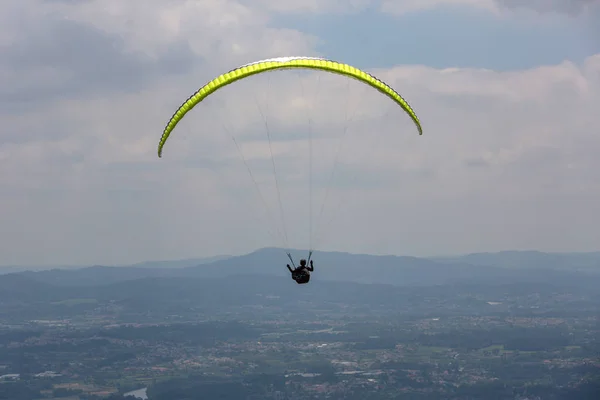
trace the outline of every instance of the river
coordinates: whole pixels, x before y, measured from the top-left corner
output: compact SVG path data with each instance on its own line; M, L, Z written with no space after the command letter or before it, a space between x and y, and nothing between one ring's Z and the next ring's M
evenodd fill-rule
M125 393L124 396L133 396L139 399L146 400L148 400L147 393L146 395L147 388L143 388Z

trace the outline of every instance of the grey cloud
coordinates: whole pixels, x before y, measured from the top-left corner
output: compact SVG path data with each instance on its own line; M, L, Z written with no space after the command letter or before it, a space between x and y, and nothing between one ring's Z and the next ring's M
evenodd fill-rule
M465 161L464 160L464 165L469 168L485 168L490 167L490 163L485 160L481 158L475 158L473 159L469 159Z
M599 0L495 0L499 5L508 8L527 8L535 10L539 12L557 12L566 13L570 15L576 15L585 11L588 6L598 6L600 2Z
M42 137L46 139L55 140L59 140L67 137L73 135L68 122L63 119L55 120L48 118L44 124L36 124L36 126L28 127L26 123L14 124L9 125L11 128L11 132L5 132L0 141L0 145L13 144L23 144ZM23 112L28 108L26 103L23 103ZM20 127L27 127L27 129L17 129ZM10 112L15 113L14 107Z
M156 58L140 52L127 51L121 38L83 24L54 15L34 24L27 26L27 34L20 35L18 40L0 49L0 69L13 78L0 88L0 99L4 113L22 112L37 103L92 93L96 95L117 91L123 92L139 90L155 78L167 79L166 75L187 73L198 64L199 60L194 55L188 44L183 41L175 44ZM40 75L49 74L50 79L35 78Z
M558 148L540 145L530 148L526 153L522 154L513 164L520 169L518 170L528 170L536 168L553 167L565 162L566 158L564 151Z
M53 3L67 4L71 5L74 4L89 3L95 1L93 0L41 0L44 2L42 3L55 4Z

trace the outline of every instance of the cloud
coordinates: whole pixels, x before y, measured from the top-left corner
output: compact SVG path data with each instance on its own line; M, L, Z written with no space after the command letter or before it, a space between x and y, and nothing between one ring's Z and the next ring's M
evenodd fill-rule
M375 3L371 0L308 0L304 1L298 0L284 0L278 1L260 0L258 1L247 1L246 3L256 6L257 3L266 9L272 11L279 13L317 13L321 14L328 13L354 13L359 12L371 6Z
M577 15L585 12L593 7L598 7L600 4L599 0L495 0L500 6L510 9L524 8L533 10L544 13L547 12L554 12L565 13L571 15Z
M494 0L403 0L399 1L395 0L382 0L380 8L382 12L400 15L421 10L431 10L440 7L470 7L492 11L497 11L498 9Z
M301 53L307 53L311 39L293 30L272 30L265 26L268 16L234 1L206 1L202 2L176 1L167 2L134 0L126 2L117 1L43 2L28 0L18 1L8 0L3 5L7 11L2 17L1 33L5 39L0 48L3 55L0 65L0 75L6 84L0 88L3 110L13 112L36 103L85 94L96 96L102 91L115 90L126 92L138 90L156 81L168 79L169 75L188 74L199 65L216 71L231 63L246 61L253 58L253 54L268 57L294 48Z
M497 13L508 10L526 9L544 13L554 12L568 14L574 16L585 13L597 7L600 3L598 0L382 0L380 9L384 12L399 15L422 10L430 10L441 7L467 7L481 9Z
M29 34L3 49L3 61L0 69L7 72L7 84L0 89L4 105L8 105L8 111L13 111L26 102L29 108L34 103L45 102L67 97L91 93L95 95L107 91L116 91L127 92L141 89L151 81L165 75L189 72L197 60L188 47L182 43L166 50L158 59L153 59L144 53L124 50L122 40L115 36L78 22L66 20L52 20L31 30ZM19 79L29 75L34 79Z
M21 1L3 2L0 25L1 122L0 141L0 245L1 263L111 263L248 251L260 246L281 244L277 229L283 234L276 185L280 188L289 246L304 247L309 243L309 153L313 153L313 215L324 214L312 222L321 248L373 252L425 254L513 248L590 249L597 247L600 202L597 127L600 121L596 106L600 101L600 55L590 56L582 65L568 62L508 72L471 68L439 69L409 64L371 70L407 98L423 122L424 134L419 137L410 119L389 100L357 82L329 74L284 72L258 76L229 86L189 113L167 142L162 160L156 157L156 146L165 123L182 101L218 73L254 59L291 54L314 54L319 39L296 30L271 28L274 7L251 8L247 2L219 1ZM271 150L260 110L268 116ZM278 183L274 181L271 153L275 155ZM293 9L293 2L282 2L276 7ZM264 197L256 195L255 179ZM324 7L341 3L318 3Z

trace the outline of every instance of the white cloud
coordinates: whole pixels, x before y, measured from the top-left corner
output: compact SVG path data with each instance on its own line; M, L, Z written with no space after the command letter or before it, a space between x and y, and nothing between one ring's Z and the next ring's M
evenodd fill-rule
M381 3L381 10L384 12L399 15L421 10L433 9L442 6L464 6L478 8L496 12L499 10L495 0L383 0Z
M300 0L283 0L279 1L259 0L258 2L264 7L269 10L282 13L329 13L333 12L338 13L353 13L358 12L372 5L375 1L371 0L308 0L304 1ZM257 2L253 1L248 3L256 4Z
M380 9L384 12L400 15L416 11L432 9L442 6L457 6L470 7L487 10L496 13L498 13L509 10L530 10L545 13L562 13L572 15L577 15L589 12L600 5L600 1L596 0L382 0Z
M186 116L166 145L162 160L156 157L156 147L164 125L177 106L218 71L259 58L293 54L314 54L315 39L296 31L268 28L269 12L231 1L140 1L36 2L19 0L2 4L16 18L8 25L0 24L3 34L0 68L3 80L0 143L0 263L119 262L246 251L264 245L280 245L264 232L269 220L231 137L222 127L231 126L275 219L280 218L265 127L255 103L268 104L273 145L291 246L307 246L308 151L306 111L314 117L314 214L318 216L348 109L353 117L321 224L329 228L321 244L324 248L356 251L425 254L508 248L589 249L597 246L600 200L597 127L600 123L600 55L591 57L581 66L570 63L509 72L474 69L435 69L422 66L402 66L374 71L407 98L423 122L424 136L418 137L410 119L383 96L359 83L331 75L306 75L301 82L293 71L260 77L228 87ZM52 33L64 38L63 16L71 32L83 32L79 37L68 36L72 46L79 41L80 54L69 53L53 40ZM16 52L15 45L38 52ZM52 52L43 53L44 44L54 46ZM50 26L47 36L35 34ZM334 225L326 222L337 215Z
M521 8L534 10L540 12L551 12L566 13L571 15L575 15L589 11L593 7L600 5L600 1L596 0L493 0L500 5L510 9Z

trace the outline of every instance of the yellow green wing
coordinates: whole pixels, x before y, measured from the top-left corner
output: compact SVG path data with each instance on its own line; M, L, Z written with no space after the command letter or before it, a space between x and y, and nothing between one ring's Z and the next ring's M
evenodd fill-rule
M422 132L422 128L418 117L405 99L387 84L370 74L347 64L321 58L307 57L283 57L262 60L241 66L217 77L203 86L179 107L169 121L164 130L158 146L158 156L161 157L164 144L175 127L186 113L211 94L223 87L241 79L260 73L280 69L300 68L321 70L346 76L357 80L369 85L389 97L404 109L409 115L416 125L420 136Z

